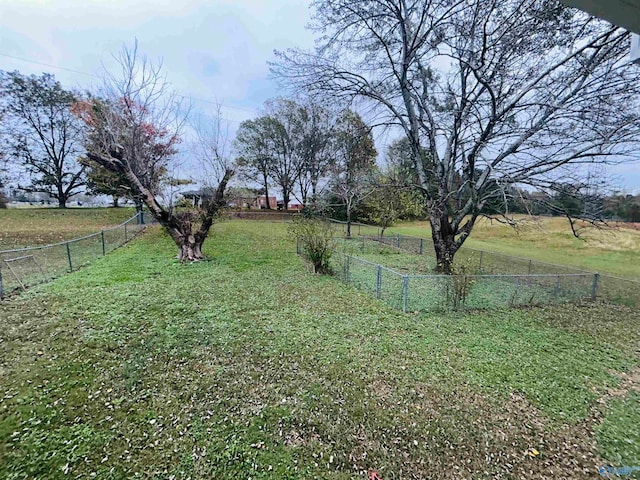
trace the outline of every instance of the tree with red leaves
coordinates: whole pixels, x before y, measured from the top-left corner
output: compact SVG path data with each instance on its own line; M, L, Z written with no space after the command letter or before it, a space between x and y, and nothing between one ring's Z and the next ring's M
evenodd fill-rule
M88 128L86 148L88 158L108 171L121 176L126 182L134 198L144 203L155 218L179 247L178 257L182 262L203 260L202 246L217 215L224 205L224 191L234 172L221 135L214 136L221 131L220 116L212 122L217 125L207 131L215 133L200 141L197 154L198 170L204 176L199 180L207 194L203 196L201 204L192 210L178 211L158 199L160 190L174 159L188 115L177 95L171 92L159 66L155 66L137 52L137 44L131 49L124 48L115 58L121 68L119 76L107 71L99 99L91 99L75 104L74 111L84 122ZM204 128L197 131L199 137L208 136Z

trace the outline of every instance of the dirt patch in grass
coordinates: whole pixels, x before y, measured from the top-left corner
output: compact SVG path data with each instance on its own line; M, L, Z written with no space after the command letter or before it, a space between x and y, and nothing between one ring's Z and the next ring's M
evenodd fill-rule
M608 388L605 395L598 402L602 404L607 404L613 398L621 398L626 396L633 391L640 392L640 368L637 368L629 372L611 372L620 378L620 385L614 387Z

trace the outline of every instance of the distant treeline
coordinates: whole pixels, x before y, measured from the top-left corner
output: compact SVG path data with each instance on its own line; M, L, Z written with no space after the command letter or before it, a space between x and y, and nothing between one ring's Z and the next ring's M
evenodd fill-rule
M511 189L504 193L503 197L483 207L482 213L489 215L512 214L522 214L552 216L570 216L574 218L581 218L630 222L640 222L640 195L617 193L609 195L587 194L581 193L579 188L568 185L555 192L551 193L518 189ZM408 194L406 189L398 190L398 220L409 220L426 219L427 217L421 205L421 198L419 194ZM377 207L378 198L371 196L356 208L355 217L358 221L377 224ZM345 208L339 204L339 198L332 199L328 199L330 215L334 218L344 220L346 216Z

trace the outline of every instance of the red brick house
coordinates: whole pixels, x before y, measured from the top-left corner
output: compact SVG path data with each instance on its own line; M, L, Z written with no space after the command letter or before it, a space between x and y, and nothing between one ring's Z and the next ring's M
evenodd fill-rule
M255 204L258 208L263 209L267 208L267 202L265 194L260 196L255 199ZM270 196L268 198L268 204L271 209L277 209L277 201L276 197Z

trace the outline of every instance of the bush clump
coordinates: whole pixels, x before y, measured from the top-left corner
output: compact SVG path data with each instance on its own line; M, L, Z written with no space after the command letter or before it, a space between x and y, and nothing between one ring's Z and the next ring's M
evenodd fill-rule
M478 274L472 260L468 258L462 261L456 262L452 267L450 281L445 282L445 294L448 304L455 310L464 307L467 299L471 292L476 281L474 275Z
M294 218L289 228L291 235L296 239L297 245L297 251L311 262L315 273L324 274L331 274L329 262L334 245L334 237L335 231L329 222L320 218L312 218L298 217Z

